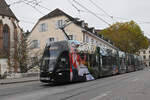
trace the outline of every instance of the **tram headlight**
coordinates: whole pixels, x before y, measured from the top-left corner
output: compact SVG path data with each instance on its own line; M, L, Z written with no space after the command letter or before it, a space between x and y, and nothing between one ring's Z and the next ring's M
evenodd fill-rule
M49 74L52 74L52 72L49 72Z

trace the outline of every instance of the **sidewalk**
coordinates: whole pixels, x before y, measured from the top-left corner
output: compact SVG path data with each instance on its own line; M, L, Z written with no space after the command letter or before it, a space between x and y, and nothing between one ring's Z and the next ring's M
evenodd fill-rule
M39 77L27 77L25 78L10 79L4 79L0 80L0 85L12 84L17 83L31 82L34 81L39 81Z

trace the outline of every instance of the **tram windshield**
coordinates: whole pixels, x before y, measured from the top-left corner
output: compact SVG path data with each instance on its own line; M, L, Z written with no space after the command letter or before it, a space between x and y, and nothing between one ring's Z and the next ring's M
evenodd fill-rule
M51 43L50 45L46 47L44 53L42 61L43 59L42 64L42 66L41 66L43 70L47 70L47 71L51 69L52 71L55 66L59 57L63 51L67 49L67 44L65 43L68 43L64 41L64 42Z
M43 57L42 66L45 70L52 69L53 69L56 63L58 57L59 57L61 50L62 49L57 46L52 45L50 46L49 46L45 49Z

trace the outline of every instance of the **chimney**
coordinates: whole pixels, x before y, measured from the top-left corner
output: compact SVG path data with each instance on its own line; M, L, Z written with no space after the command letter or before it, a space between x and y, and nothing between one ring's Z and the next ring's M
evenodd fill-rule
M92 28L92 33L95 33L95 28Z
M87 27L88 27L88 23L84 23L84 26Z
M81 26L84 27L85 27L85 24L83 19L81 22Z

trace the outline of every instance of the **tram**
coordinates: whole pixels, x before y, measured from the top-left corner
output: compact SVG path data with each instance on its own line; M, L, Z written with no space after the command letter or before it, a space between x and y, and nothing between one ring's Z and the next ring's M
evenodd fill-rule
M63 83L73 82L86 81L94 80L101 77L108 76L125 73L143 69L142 61L140 57L136 55L128 54L125 53L121 51L117 51L113 52L110 50L90 44L77 42L79 41L67 40L69 41L62 41L49 43L46 45L42 59L42 62L40 68L40 80L41 82L50 83L50 82Z

